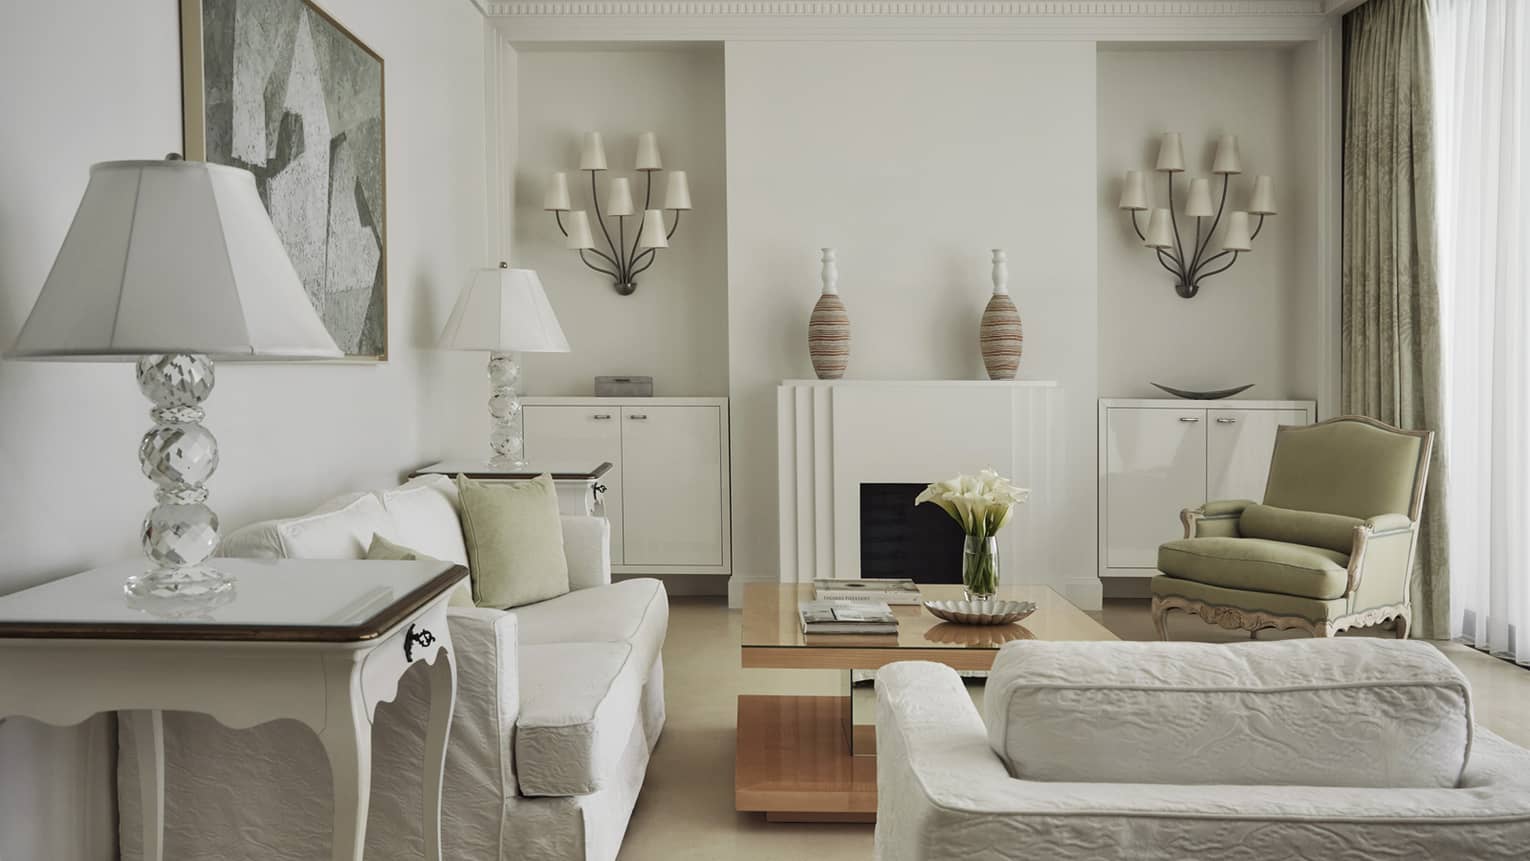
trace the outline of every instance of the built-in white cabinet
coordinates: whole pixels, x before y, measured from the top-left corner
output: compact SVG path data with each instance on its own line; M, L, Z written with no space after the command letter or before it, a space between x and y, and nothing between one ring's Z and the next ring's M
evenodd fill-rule
M1282 425L1303 425L1315 421L1314 401L1215 401L1201 405L1189 400L1111 399L1099 401L1099 570L1102 577L1142 577L1153 575L1159 544L1183 536L1178 512L1211 500L1262 498L1277 428Z
M611 462L614 468L603 477L605 514L611 524L613 572L639 574L686 573L731 574L731 533L729 496L728 405L725 398L581 398L539 397L523 399L526 458L533 463Z

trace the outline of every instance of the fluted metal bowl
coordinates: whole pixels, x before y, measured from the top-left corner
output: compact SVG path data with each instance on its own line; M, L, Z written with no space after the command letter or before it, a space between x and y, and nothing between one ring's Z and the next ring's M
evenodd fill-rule
M1005 600L977 601L948 601L924 601L925 608L936 617L949 622L968 625L1001 625L1014 623L1031 615L1037 608L1033 602Z

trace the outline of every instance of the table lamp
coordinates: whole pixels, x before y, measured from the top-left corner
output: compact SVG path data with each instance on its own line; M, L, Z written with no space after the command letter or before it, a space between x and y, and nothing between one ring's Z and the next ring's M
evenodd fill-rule
M521 406L516 389L521 373L513 352L569 352L570 348L535 270L510 268L503 262L496 268L478 270L460 294L437 344L442 349L489 352L488 373L491 388L488 404L492 423L490 439L491 466L518 468L525 467Z
M143 437L138 452L143 473L156 484L156 503L142 522L141 543L151 565L124 585L129 596L197 598L231 592L234 580L205 563L219 544L218 517L208 506L205 483L219 465L216 438L200 423L214 382L213 360L341 358L341 354L310 302L259 197L252 174L240 169L171 157L165 160L104 162L94 165L82 200L44 286L6 359L135 362L139 388L151 402L154 425Z

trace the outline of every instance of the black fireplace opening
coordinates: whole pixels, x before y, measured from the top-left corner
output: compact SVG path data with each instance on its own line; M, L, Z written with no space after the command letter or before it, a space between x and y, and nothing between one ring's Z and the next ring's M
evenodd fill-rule
M961 582L961 562L965 535L959 525L940 507L932 503L915 506L914 501L927 485L908 483L861 483L860 488L860 557L862 578L904 578L927 584L955 584Z

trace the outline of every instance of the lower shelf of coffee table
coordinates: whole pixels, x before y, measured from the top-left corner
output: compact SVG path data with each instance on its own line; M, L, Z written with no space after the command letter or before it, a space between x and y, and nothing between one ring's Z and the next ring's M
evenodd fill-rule
M742 695L738 699L735 788L736 810L743 812L763 812L770 821L826 822L873 822L877 805L875 756L853 756L845 731L851 707L847 696L778 696ZM874 750L875 726L857 726L854 730L858 749Z

